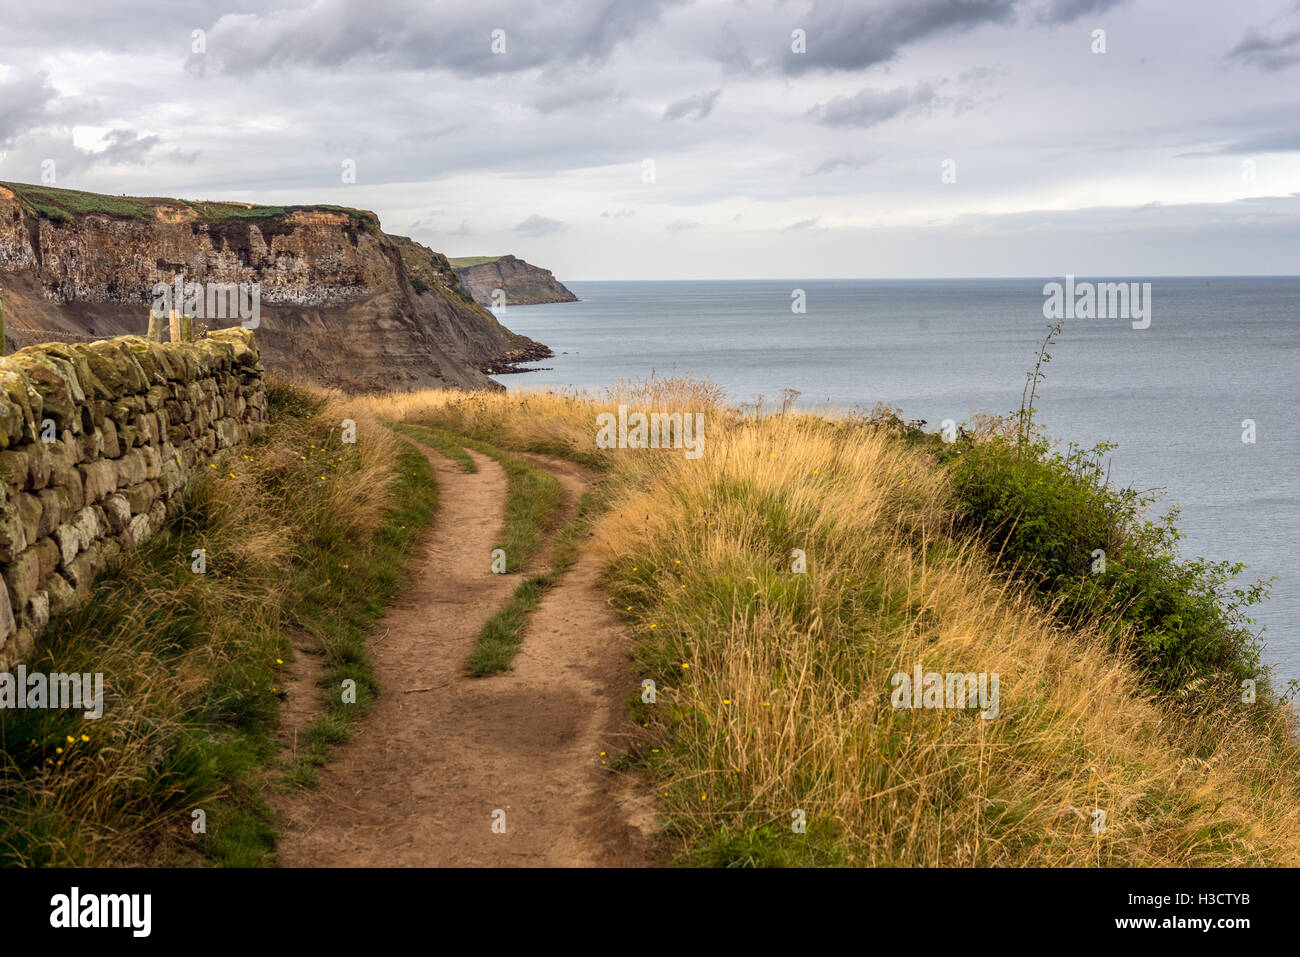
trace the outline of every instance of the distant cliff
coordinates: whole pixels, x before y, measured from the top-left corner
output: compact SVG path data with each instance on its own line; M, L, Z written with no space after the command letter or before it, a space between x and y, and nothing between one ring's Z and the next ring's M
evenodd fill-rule
M385 235L374 213L337 206L269 206L113 196L3 182L0 186L0 286L7 323L7 349L58 339L80 340L145 331L154 284L183 281L210 284L260 283L259 345L268 370L354 391L440 387L501 389L483 370L499 371L511 363L551 355L545 346L511 332L460 290L459 279L444 257L406 238ZM199 320L212 328L236 325L240 318L208 319Z
M554 277L551 271L530 264L511 255L497 257L467 257L449 259L450 264L458 274L462 285L477 303L487 307L493 307L493 289L503 289L505 296L505 306L577 301L577 297Z

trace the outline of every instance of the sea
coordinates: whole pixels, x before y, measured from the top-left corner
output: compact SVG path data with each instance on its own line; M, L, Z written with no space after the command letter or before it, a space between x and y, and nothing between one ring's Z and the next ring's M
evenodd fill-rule
M1160 510L1179 505L1183 555L1247 563L1243 580L1274 577L1272 597L1253 609L1278 685L1300 678L1300 567L1296 540L1300 531L1300 277L1107 277L1075 277L1075 282L1149 282L1149 317L1065 318L1035 403L1038 423L1054 438L1088 447L1109 441L1112 480L1139 489L1161 489ZM938 430L946 419L960 424L976 412L1011 413L1019 407L1026 378L1048 326L1045 285L1066 283L1066 276L1033 279L636 281L566 282L579 302L507 307L497 315L510 329L545 343L557 353L528 373L497 377L510 390L565 386L598 391L620 378L690 374L717 383L735 404L765 398L769 409L779 405L783 389L796 389L799 408L847 410L887 403Z

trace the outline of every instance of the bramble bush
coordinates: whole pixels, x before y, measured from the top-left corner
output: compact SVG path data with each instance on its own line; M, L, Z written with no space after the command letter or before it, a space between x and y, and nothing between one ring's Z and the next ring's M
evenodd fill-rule
M1202 684L1261 677L1259 640L1243 610L1267 597L1269 584L1261 581L1242 587L1232 583L1247 567L1240 563L1183 558L1178 551L1177 507L1156 520L1146 518L1157 496L1116 487L1107 480L1103 459L1113 446L1102 444L1087 450L1071 447L1064 456L1038 435L1009 440L997 434L976 443L964 432L958 442L940 448L952 475L960 524L985 536L991 553L1030 578L1065 623L1101 620L1117 644L1130 635L1130 648L1154 688L1169 693Z

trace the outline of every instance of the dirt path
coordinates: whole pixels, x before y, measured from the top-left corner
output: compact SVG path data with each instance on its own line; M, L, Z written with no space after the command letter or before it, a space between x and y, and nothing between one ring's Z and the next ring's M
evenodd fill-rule
M619 776L603 771L600 752L617 753L628 724L623 705L637 685L628 662L630 642L599 588L595 561L583 556L539 604L511 672L487 678L468 678L461 671L483 622L506 603L521 578L490 573L490 550L501 524L506 494L505 474L493 460L471 451L480 471L467 474L436 452L426 450L439 484L439 511L417 562L416 581L378 625L371 646L382 694L351 740L320 773L321 788L292 794L279 803L286 822L279 855L284 866L530 866L639 865L649 863L653 813ZM588 481L580 468L555 460L533 457L562 481L570 514ZM504 834L493 830L497 812L504 812Z

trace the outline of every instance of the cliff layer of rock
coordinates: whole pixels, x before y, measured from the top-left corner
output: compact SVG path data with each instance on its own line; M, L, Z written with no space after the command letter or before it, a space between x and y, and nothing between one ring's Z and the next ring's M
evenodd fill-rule
M374 213L341 207L275 207L112 196L9 183L0 184L0 280L7 323L7 349L58 339L80 340L145 332L154 285L183 277L187 283L260 283L259 345L268 370L352 391L436 387L500 389L481 369L547 352L544 346L505 330L489 313L460 294L458 279L444 258L408 240L384 234ZM240 319L203 317L199 322L213 328L235 325Z
M505 292L505 306L577 301L577 297L553 276L551 271L530 264L511 255L498 257L472 257L449 260L459 275L462 285L477 303L489 307L500 304L493 301L493 291L499 288Z

